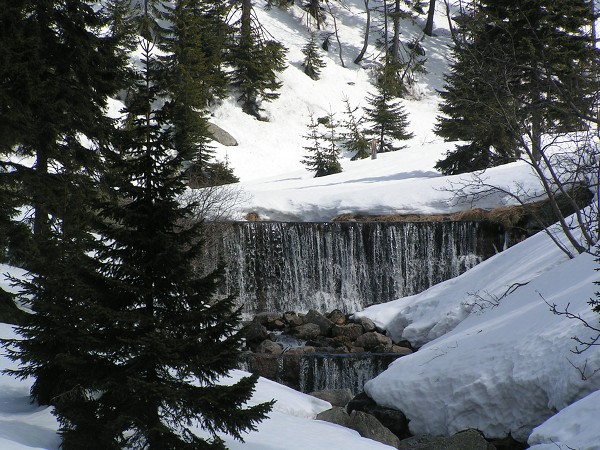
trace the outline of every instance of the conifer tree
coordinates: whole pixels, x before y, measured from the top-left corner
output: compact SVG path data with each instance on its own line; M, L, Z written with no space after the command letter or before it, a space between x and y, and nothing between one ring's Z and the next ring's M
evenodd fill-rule
M593 66L599 57L590 32L594 20L592 2L585 0L538 0L499 2L481 0L470 14L462 19L465 38L460 40L454 51L455 57L453 71L447 79L442 112L446 115L438 121L438 133L448 139L458 138L471 141L470 146L458 148L437 165L447 174L505 162L519 156L520 149L526 151L530 160L539 161L542 157L542 134L547 133L559 133L580 129L588 118L598 88L591 75ZM465 83L467 78L473 85Z
M72 389L60 397L55 406L60 422L64 449L95 448L146 448L150 450L199 448L226 448L216 433L227 433L241 440L243 432L254 428L270 409L269 403L247 408L243 406L252 394L256 377L247 377L232 386L220 386L218 379L237 366L241 345L237 329L241 316L230 298L215 298L215 290L223 274L220 270L201 277L196 266L202 249L202 223L188 221L195 204L181 205L179 198L186 188L186 177L181 168L203 142L194 122L186 129L180 108L189 107L170 96L178 91L180 72L176 69L184 53L165 54L181 31L170 27L174 22L169 20L178 10L163 9L157 14L156 4L144 2L138 21L143 35L153 40L140 39L141 68L127 100L126 117L118 143L107 156L107 169L103 182L109 189L97 207L102 245L95 252L96 269L90 303L80 310L82 367L81 376L66 378ZM211 434L211 439L201 438L189 430L194 421Z
M326 131L321 131L321 123L311 115L308 127L308 134L304 137L309 141L309 145L303 147L310 153L302 161L309 171L315 172L315 177L320 177L342 172L341 165L339 161L339 150L337 146L338 139L336 135L336 129L338 125L331 112L322 122Z
M174 130L174 145L178 152L190 155L190 164L194 169L195 182L202 184L211 177L211 169L214 152L208 143L210 139L205 108L212 98L211 87L213 79L213 70L207 56L204 52L203 40L204 36L203 26L206 20L203 14L205 4L197 0L181 0L171 7L167 7L172 25L172 33L165 37L159 48L167 54L162 59L167 76L163 80L163 95L169 98L167 108L171 110Z
M319 49L316 40L315 33L311 33L310 37L306 45L302 49L302 53L306 56L302 64L304 68L304 73L314 80L318 80L320 75L320 69L326 66L326 65L319 53Z
M88 1L61 2L57 1L36 2L27 0L10 10L13 15L12 27L19 41L10 45L12 51L7 55L10 66L19 69L2 78L2 91L11 97L8 109L0 108L0 122L17 120L8 139L2 136L2 149L8 157L2 165L7 169L2 178L2 190L18 197L18 206L30 207L34 213L24 221L31 230L30 239L23 235L28 246L20 248L17 259L31 274L30 279L23 282L22 288L33 312L17 331L27 339L4 342L10 357L21 362L21 366L11 373L20 378L34 377L31 397L41 404L53 404L66 393L73 391L78 370L72 364L86 349L78 338L85 327L79 321L78 312L88 301L89 255L95 248L92 225L92 206L96 193L98 174L101 169L101 154L110 142L114 125L104 112L108 95L113 95L123 86L124 56L121 37L112 26L106 8ZM14 162L28 159L34 159L34 164ZM10 158L11 154L26 158Z
M502 69L495 64L494 35L482 32L473 38L456 39L452 54L451 72L444 75L445 87L440 93L442 100L440 107L441 115L437 117L435 133L448 141L468 141L468 144L457 145L455 150L448 152L445 158L437 162L435 167L445 175L449 175L484 169L513 161L519 156L517 140L511 134L511 129L516 128L516 123L507 123L502 111L513 110L509 92L504 90L506 84L501 82L490 84ZM467 33L474 33L478 25L474 18L465 14L457 32L457 36L463 36ZM495 95L494 90L500 94Z
M395 140L407 140L412 138L414 135L407 130L409 124L408 120L408 116L398 98L391 95L385 87L380 84L376 85L377 93L368 95L367 102L370 106L365 108L366 117L370 123L370 127L366 131L368 136L372 136L378 140L378 153L398 150L402 148L395 145Z
M344 98L345 108L345 113L346 117L343 123L344 131L341 135L342 146L347 150L354 153L352 160L364 159L370 157L370 145L365 133L364 128L365 116L356 117L356 113L359 107L353 107L350 105L349 98Z
M278 90L281 86L281 82L277 79L277 72L281 72L286 67L285 60L286 48L278 42L271 39L266 39L264 31L258 22L253 17L253 8L251 0L239 0L234 3L239 11L239 19L233 25L234 33L227 60L234 67L231 76L232 85L239 93L237 101L241 102L243 111L261 120L261 102L266 101L271 101L279 97Z

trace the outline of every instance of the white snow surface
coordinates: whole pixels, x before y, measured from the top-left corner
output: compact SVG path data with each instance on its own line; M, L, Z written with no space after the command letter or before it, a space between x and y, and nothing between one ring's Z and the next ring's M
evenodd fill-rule
M559 310L566 308L593 324L598 322L598 315L590 311L587 301L594 293L594 281L598 279L591 255L583 254L572 260L565 261L531 280L500 301L499 305L468 316L452 330L425 345L412 355L397 360L384 373L367 383L364 390L379 404L400 409L408 415L412 433L419 434L448 435L467 428L477 428L489 437L503 437L509 433L518 440L525 441L533 428L558 411L600 387L600 377L592 372L600 366L600 351L596 346L579 355L574 353L573 335L585 340L591 334L579 321L552 314L547 303L556 304ZM527 262L526 257L538 255L532 252L512 261L515 267ZM494 272L494 264L487 264L488 270ZM524 242L521 247L530 248L530 242ZM587 379L583 381L579 370L583 371ZM479 277L480 271L472 274L473 279Z
M600 449L600 426L591 426L589 421L581 418L590 418L597 417L600 400L600 391L595 391L582 399L570 405L542 424L534 429L528 441L531 450L562 450L577 449L596 450Z
M438 285L422 293L358 312L373 319L396 340L406 339L421 348L412 355L401 358L365 388L380 403L406 412L413 432L447 435L466 428L478 428L489 436L504 436L509 433L540 450L575 448L581 450L600 449L597 419L600 415L600 372L600 350L596 346L577 356L572 336L589 337L581 322L552 314L543 299L580 315L596 325L599 316L591 312L587 302L594 294L598 266L588 254L569 260L541 233L495 256L457 278ZM253 211L266 220L326 221L340 214L434 213L446 214L472 207L490 208L514 203L510 196L501 194L459 202L450 189L469 181L469 176L443 177L434 169L435 162L456 144L443 142L432 133L439 100L435 89L440 89L447 64L445 56L450 41L442 2L438 2L435 35L421 41L427 55L427 72L413 88L413 96L404 101L414 136L401 151L379 155L377 160L350 161L351 154L343 154L343 173L317 179L301 164L310 112L319 118L333 111L340 118L346 96L353 106L366 106L365 95L372 91L370 70L378 52L371 44L360 67L351 63L362 44L364 17L362 0L349 0L339 11L338 24L346 69L340 65L335 40L329 53L322 54L327 64L318 82L303 75L301 49L309 35L305 13L295 5L288 14L275 8L265 12L263 0L256 0L256 12L266 30L288 47L288 67L281 75L283 85L280 98L264 105L267 122L259 121L243 113L231 98L213 110L211 120L232 134L240 144L231 148L214 143L217 158L228 161L241 181L238 186L245 201L236 208L232 217L238 219ZM330 405L261 378L251 404L276 398L276 406L265 421L241 443L224 436L230 449L257 450L365 450L389 448L344 428L312 419ZM49 408L40 408L28 402L30 383L0 373L0 450L59 448L58 425ZM515 163L485 171L485 181L513 192L540 193L539 184L525 163ZM423 17L416 22L403 24L403 40L422 36ZM0 323L0 337L14 337L13 327ZM0 370L16 366L0 353ZM119 102L111 102L109 115L119 117ZM237 370L226 383L244 375ZM333 23L325 23L325 30L333 31Z
M390 447L360 436L357 432L325 422L313 420L318 413L332 407L329 403L296 391L260 377L252 400L247 404L252 405L275 399L276 403L268 418L258 425L258 431L245 434L243 443L228 436L222 436L230 450L294 450L343 448L349 450L384 450ZM7 375L0 375L0 449L4 450L59 449L60 438L57 432L58 424L49 407L40 407L31 403L29 397L30 382L17 380ZM16 337L11 326L0 323L0 338ZM232 383L248 373L236 370L231 373L229 378L222 380L226 384ZM0 356L0 370L16 367L4 356ZM199 435L210 437L202 429L195 429Z

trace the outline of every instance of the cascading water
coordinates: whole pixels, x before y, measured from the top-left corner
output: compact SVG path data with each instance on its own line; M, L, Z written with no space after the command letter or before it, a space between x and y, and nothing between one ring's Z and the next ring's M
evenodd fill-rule
M354 394L361 392L366 382L383 372L390 363L402 355L391 353L347 353L343 354L308 352L306 353L284 353L279 355L267 354L246 354L239 367L240 369L258 374L306 393L322 390L343 389L348 389Z
M366 382L383 372L399 355L395 354L386 354L364 353L342 354L315 353L302 356L300 363L299 390L305 393L323 390L348 389L354 394L361 392Z
M482 248L482 230L477 222L337 222L323 223L235 222L223 226L221 238L210 249L206 257L208 268L215 267L218 261L224 262L226 267L226 281L221 293L227 295L236 295L238 304L243 306L243 313L248 316L267 311L292 311L305 312L312 308L323 312L339 309L345 312L352 312L370 305L417 293L439 282L459 275L482 260L485 252Z

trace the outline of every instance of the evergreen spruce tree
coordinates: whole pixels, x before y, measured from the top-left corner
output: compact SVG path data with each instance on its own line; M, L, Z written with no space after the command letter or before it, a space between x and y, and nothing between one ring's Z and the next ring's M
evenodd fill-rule
M212 67L204 51L203 41L204 35L203 26L206 19L203 14L205 4L197 0L180 0L172 7L167 7L169 11L167 16L172 24L172 33L165 37L159 48L167 54L162 59L167 75L164 79L163 95L169 99L166 107L171 110L174 130L174 147L178 152L190 155L189 163L193 170L195 183L202 185L209 184L215 151L209 146L210 135L208 131L208 122L204 108L212 100L211 86L214 78Z
M227 41L234 30L226 23L228 8L227 3L222 0L209 0L201 1L192 0L176 2L173 17L174 27L182 33L174 44L185 57L188 65L193 66L193 72L184 75L192 78L195 86L194 93L195 100L202 109L225 97L228 92L228 78L223 68L227 47ZM182 58L182 63L186 61Z
M309 141L309 145L303 147L310 153L302 161L309 171L315 172L315 177L320 177L342 172L341 165L339 161L339 150L337 146L338 139L336 135L336 128L339 126L331 112L323 122L326 131L320 131L321 125L311 114L310 122L308 126L308 134L304 137Z
M378 139L378 153L400 150L402 147L395 146L394 141L399 140L407 140L413 137L413 134L407 131L408 123L408 115L405 111L398 98L391 95L383 84L376 85L377 93L368 95L367 102L370 106L365 108L365 113L367 118L371 125L366 131L367 135Z
M459 147L436 165L444 174L451 174L480 169L512 161L518 157L526 144L534 160L540 160L542 150L541 138L544 133L571 131L582 128L584 119L591 107L597 87L590 76L594 62L598 57L590 32L593 16L591 2L584 0L553 1L545 0L512 1L500 3L486 0L477 2L478 7L462 18L458 34L463 37L456 42L452 72L447 78L441 111L444 115L439 117L436 132L447 140L459 139L471 142ZM526 135L529 145L521 139Z
M443 100L439 110L443 115L438 116L435 133L448 141L469 141L468 144L457 145L455 150L448 152L445 158L437 162L435 167L446 175L456 174L484 169L513 161L519 156L518 144L507 123L502 108L511 108L509 96L499 97L505 104L495 108L485 105L486 95L490 104L497 101L492 99L488 81L493 74L481 77L481 73L473 74L473 70L480 70L476 63L467 57L468 54L456 55L460 58L453 65L451 74L445 76L446 83L445 88L440 94ZM490 65L490 72L497 70Z
M356 113L359 107L353 107L350 105L349 98L344 98L345 108L345 113L346 117L342 124L345 130L341 135L341 142L343 147L347 150L354 153L352 160L364 159L370 157L370 145L368 140L365 135L364 126L365 116L356 117Z
M326 66L326 65L319 53L319 48L316 42L316 38L315 33L311 33L310 37L306 45L302 49L302 53L306 56L302 64L304 68L304 73L314 80L318 80L320 75L320 69Z
M277 80L277 73L285 69L285 47L278 42L265 38L262 28L252 17L253 6L251 0L239 0L236 4L240 13L240 19L234 24L234 35L227 59L232 66L231 78L232 84L239 92L238 101L241 102L243 111L261 120L261 102L266 101L271 101L279 97L278 90L281 86L281 82Z
M101 154L111 140L113 123L105 115L106 98L122 87L124 60L120 36L111 31L110 20L104 8L85 1L62 2L56 1L41 2L25 0L10 10L14 20L11 25L18 39L7 56L10 65L18 70L2 78L2 90L10 99L8 109L0 108L0 122L18 120L8 138L2 137L5 171L2 177L2 191L19 199L14 205L32 208L33 214L24 220L30 229L29 239L23 236L27 246L19 248L17 259L32 275L21 285L33 312L17 331L27 339L4 342L12 359L20 361L21 366L11 373L20 378L33 377L32 398L42 404L54 404L75 388L82 372L71 363L86 351L80 339L85 328L77 314L88 303L89 257L95 246L91 225L93 218L92 206L96 193L96 183L101 166ZM21 163L14 155L34 160L32 165Z
M201 277L197 267L202 247L202 223L187 221L195 205L180 205L179 196L186 190L186 177L181 168L198 146L190 144L198 128L184 126L170 86L178 86L177 56L167 59L157 45L170 46L176 30L169 28L172 11L167 8L155 16L156 4L144 3L139 20L143 36L152 37L152 41L141 40L140 72L128 99L124 126L118 142L107 156L107 169L103 181L109 193L100 199L97 207L102 245L95 252L95 275L89 303L78 312L83 342L80 347L82 374L66 380L71 388L56 404L65 449L96 448L100 449L145 448L151 450L201 448L226 448L216 433L227 433L241 440L243 431L252 430L272 406L268 403L247 408L243 406L252 394L256 377L247 377L230 387L217 384L219 378L237 366L242 340L237 331L240 315L231 298L218 299L214 294L222 275L221 270ZM188 428L195 422L211 434L210 440L197 436ZM190 136L181 136L186 129Z

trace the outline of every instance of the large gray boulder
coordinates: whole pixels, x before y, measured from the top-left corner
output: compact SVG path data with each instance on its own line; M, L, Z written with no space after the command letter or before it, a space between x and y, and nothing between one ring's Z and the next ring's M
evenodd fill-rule
M237 146L238 144L237 140L229 133L220 127L212 123L208 123L208 131L214 140L219 143L226 146Z
M361 436L397 448L400 442L398 437L394 435L391 431L382 425L375 417L360 411L354 411L349 415L343 407L335 407L317 414L316 419L325 421L353 429L358 432Z
M266 339L256 346L255 351L257 353L279 354L283 353L283 348L280 344L273 341L269 339Z
M411 436L408 425L408 421L406 417L401 411L380 406L375 403L366 393L362 392L354 397L348 404L346 408L348 413L351 413L355 410L362 411L374 416L386 427L401 439Z
M352 392L348 389L332 389L328 390L316 391L310 393L311 396L321 399L328 402L335 407L345 407L348 403L353 397Z
M373 416L362 411L354 410L350 415L350 428L354 429L362 436L382 443L398 449L400 442L399 438L395 435L378 420Z
M363 334L363 327L359 324L354 323L350 323L345 325L334 325L331 330L331 335L334 337L338 337L343 336L348 338L353 341Z
M254 320L244 326L241 332L246 341L249 346L254 347L264 340L269 338L269 334L267 330L259 321Z
M332 321L325 316L314 309L310 309L305 317L308 323L312 323L318 325L320 329L320 333L324 336L327 336L333 325Z
M364 348L368 351L372 351L376 349L383 348L389 348L390 352L393 344L392 341L389 337L374 331L370 331L358 337L355 342L356 345Z
M346 411L344 407L334 407L330 409L322 412L317 415L316 419L343 426L350 429L350 417Z
M306 324L295 327L291 329L291 333L299 339L307 341L314 339L319 336L321 331L320 327L316 324L312 323L306 323Z
M360 317L357 321L363 328L365 332L371 332L376 331L376 326L374 322L370 319L367 317Z

